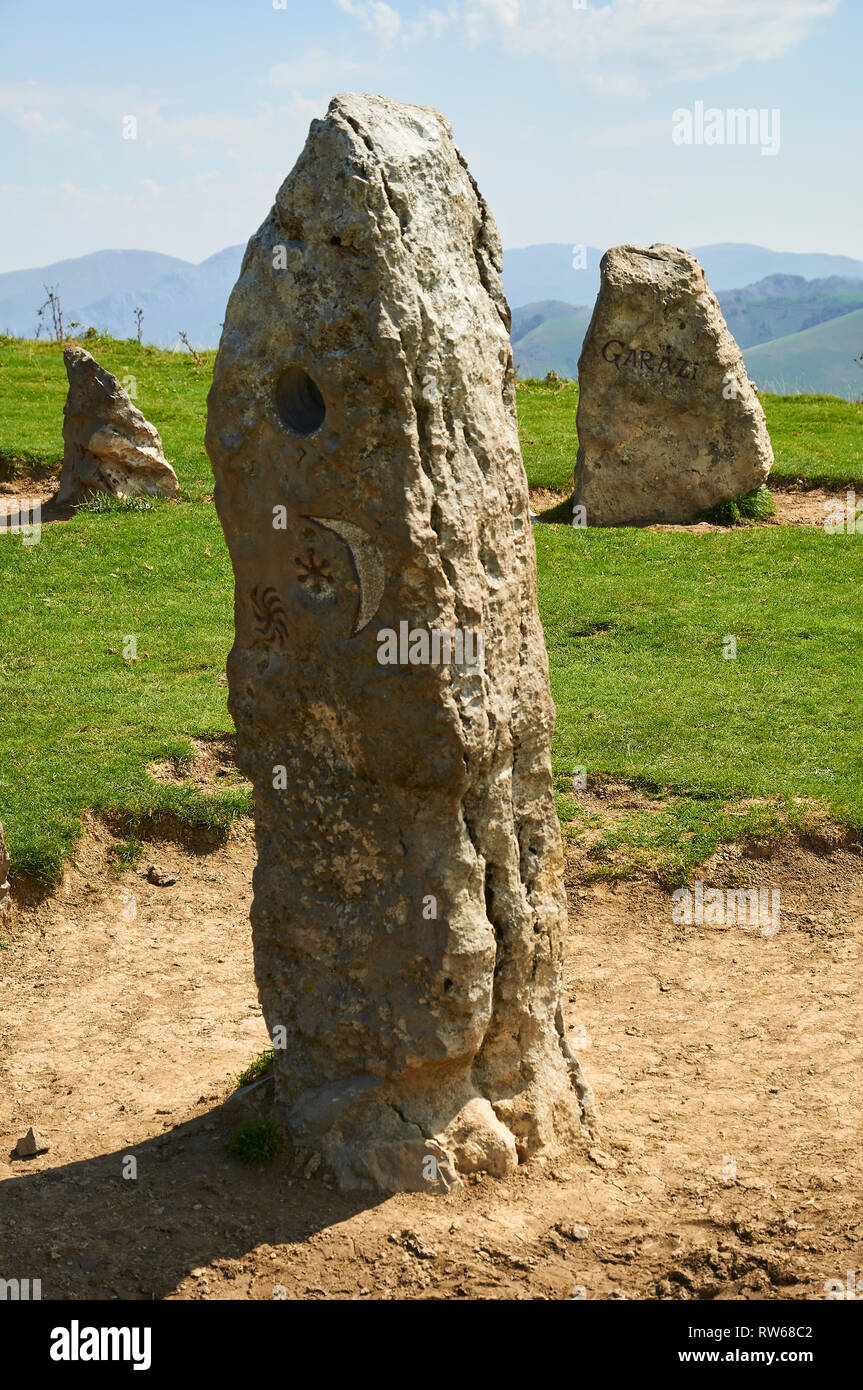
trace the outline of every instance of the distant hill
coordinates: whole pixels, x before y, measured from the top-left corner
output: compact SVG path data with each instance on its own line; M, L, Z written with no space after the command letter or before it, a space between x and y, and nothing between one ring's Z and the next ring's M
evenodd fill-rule
M793 394L798 392L831 394L854 400L863 396L863 371L853 360L863 355L863 308L812 328L745 350L744 357L748 371L761 390L783 394Z
M603 252L590 246L586 250L587 269L573 270L573 246L553 243L504 251L504 280L508 301L515 306L550 300L563 301L571 305L593 304L599 289L599 265ZM780 275L803 277L810 280L837 277L863 280L863 261L841 256L801 253L784 253L745 244L715 244L690 249L704 267L709 283L715 292L752 285L769 277Z
M863 372L853 364L863 351L863 329L859 315L863 309L863 281L832 277L818 282L785 275L770 277L754 285L719 294L720 302L730 329L744 351L745 359L762 389L784 392L822 392L856 399L863 391ZM544 301L513 311L512 335L514 356L520 377L543 377L551 369L564 376L575 377L582 344L593 307L576 307L557 301Z
M550 319L559 318L581 318L584 312L582 308L560 301L552 300L528 304L512 309L511 340L515 343Z
M818 280L807 280L799 276L775 275L740 290L723 291L720 296L722 309L730 330L742 348L764 343L814 327L821 323L853 312L863 307L863 279L857 280L834 277Z
M600 281L599 265L604 251L594 247L586 247L587 268L578 270L573 267L574 247L567 244L545 244L504 251L503 262L504 287L510 305L515 307L549 301L562 301L570 305L593 304L599 289Z
M197 264L157 253L130 251L106 251L28 271L18 271L0 275L0 331L31 338L37 332L37 312L45 297L44 285L57 286L66 325L76 320L85 326L93 325L123 339L136 336L135 307L143 308L143 341L166 347L174 346L182 329L196 347L212 347L218 344L226 301L239 274L244 247L234 245Z
M724 243L693 248L692 252L703 265L710 285L717 294L721 291L754 284L768 277L779 275L796 276L811 280L839 277L863 280L863 261L843 256L815 253L785 253L746 244Z
M591 319L592 307L575 307L547 301L514 312L512 334L514 359L519 377L542 377L553 368L559 375L573 378L577 376L577 366L583 340ZM516 339L517 318L529 310L533 311L523 321L530 326ZM547 306L550 311L545 315L542 310Z
M747 352L766 352L753 360L772 380L785 379L789 390L816 390L839 394L859 394L859 375L852 361L863 349L857 316L863 308L863 261L831 255L778 252L744 244L720 244L694 248L720 301L732 332ZM239 274L244 247L234 245L197 264L149 251L104 251L37 269L0 274L0 331L19 336L35 336L38 309L45 297L44 285L57 286L66 322L96 327L123 339L136 335L134 308L143 308L143 341L166 347L176 346L181 329L196 348L217 346L227 298ZM580 259L570 244L548 243L504 252L504 282L513 313L512 340L521 375L543 376L550 370L574 377L581 346L599 286L600 248L586 247L584 269L575 269Z

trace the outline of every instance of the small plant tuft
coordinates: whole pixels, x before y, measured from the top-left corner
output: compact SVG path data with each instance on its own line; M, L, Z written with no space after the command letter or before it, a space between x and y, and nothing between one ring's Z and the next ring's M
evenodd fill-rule
M248 1121L238 1128L231 1137L228 1148L231 1155L243 1162L251 1164L272 1162L284 1146L284 1138L276 1122L270 1117L261 1116Z
M772 496L766 485L762 484L756 489L750 492L717 504L703 513L704 519L716 525L729 526L750 525L767 519L776 514L776 507Z
M274 1060L274 1052L271 1048L262 1052L249 1067L237 1075L237 1081L240 1088L249 1085L268 1072Z
M115 877L120 877L125 871L137 869L143 852L143 845L140 840L131 837L112 845L108 852L108 857L110 872Z
M120 497L100 492L92 492L75 507L77 511L93 514L141 512L154 510L161 499L140 496Z

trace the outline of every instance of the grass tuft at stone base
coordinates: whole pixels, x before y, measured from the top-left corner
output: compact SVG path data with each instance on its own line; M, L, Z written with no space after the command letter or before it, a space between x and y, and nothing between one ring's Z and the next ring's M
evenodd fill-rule
M715 525L729 526L750 525L767 519L775 515L776 507L772 495L766 485L762 484L758 488L734 498L719 503L703 512L703 518Z
M266 1115L251 1120L240 1126L232 1135L227 1148L231 1155L243 1162L251 1164L272 1162L284 1147L284 1137L276 1121Z

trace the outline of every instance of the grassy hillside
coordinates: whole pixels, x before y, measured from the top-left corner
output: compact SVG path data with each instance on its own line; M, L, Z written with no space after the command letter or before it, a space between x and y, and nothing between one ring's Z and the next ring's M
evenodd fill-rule
M592 308L582 308L566 316L547 318L512 345L519 378L532 378L545 376L551 369L568 378L576 378L581 347L592 315Z
M779 527L705 536L630 530L594 531L541 525L536 530L541 603L558 712L553 764L563 817L577 814L569 790L574 767L675 789L677 800L626 830L630 843L662 842L672 876L686 873L722 835L776 828L776 810L755 806L731 821L727 801L738 796L778 798L790 818L804 814L793 797L814 799L854 826L863 826L863 711L859 699L863 660L854 632L863 572L863 539ZM181 481L181 498L143 512L78 513L70 522L44 526L40 544L26 548L15 535L0 535L0 808L16 872L52 880L73 845L86 807L126 817L130 834L140 819L168 811L188 821L217 825L249 803L242 790L227 788L219 797L152 781L146 770L151 760L189 755L190 738L230 731L223 671L232 636L232 574L210 496L212 482L202 442L210 359L197 370L189 357L104 342L97 353L109 369L138 375L140 402L160 430ZM0 344L0 446L4 459L58 462L64 381L58 348L6 341ZM796 474L806 465L844 478L853 461L859 478L862 408L821 400L770 398L766 403L778 453ZM528 476L535 485L569 488L574 460L577 386L532 383L517 391ZM728 633L738 639L738 659L724 661L721 643ZM137 641L137 660L126 659L130 635Z
M769 343L748 349L743 353L747 369L762 391L787 394L798 391L831 393L856 401L863 393L863 371L854 361L863 354L863 308L854 312Z
M238 808L248 808L248 798L231 791L209 798L182 787L153 782L145 768L156 758L189 756L191 735L207 736L230 729L223 674L232 629L232 583L230 566L213 506L199 503L159 505L147 512L89 515L81 512L69 523L45 526L40 544L25 547L16 536L0 536L0 676L3 712L0 718L0 816L16 871L44 879L55 878L78 833L82 807L138 818L172 810L194 824L218 824ZM137 659L125 660L129 637L136 639Z
M542 612L558 714L554 758L558 790L565 797L573 770L578 766L684 794L685 802L663 826L679 838L684 829L709 844L724 816L722 803L736 796L822 799L839 818L863 827L863 715L858 694L863 672L863 652L855 639L857 594L863 578L863 538L780 527L701 535L623 529L595 531L545 526L536 528ZM723 636L737 636L737 660L723 658Z
M101 364L124 383L132 376L136 386L135 405L156 425L162 437L165 455L177 472L185 498L195 498L212 490L212 475L203 443L207 395L211 379L215 352L199 353L199 366L189 353L173 353L120 340L103 338L82 342ZM9 477L17 467L39 462L60 466L63 454L62 413L68 387L61 347L53 342L38 342L0 337L0 462Z
M863 308L863 280L844 280L838 277L829 280L811 281L789 276L775 276L743 289L722 292L721 307L729 328L741 348L767 343L805 330Z

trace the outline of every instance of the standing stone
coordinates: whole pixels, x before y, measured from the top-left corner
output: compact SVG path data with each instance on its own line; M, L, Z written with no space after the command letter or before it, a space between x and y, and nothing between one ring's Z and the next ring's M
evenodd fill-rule
M554 715L536 593L535 552L519 444L498 232L441 114L371 96L335 97L249 246L227 309L209 402L207 442L216 477L216 502L234 565L236 638L227 668L241 766L255 784L258 857L252 918L257 982L275 1050L277 1096L296 1147L319 1154L342 1186L374 1190L444 1190L469 1171L509 1172L530 1154L576 1135L590 1098L563 1030L560 956L566 916L561 839L552 796L550 745Z
M774 459L762 407L749 380L742 357L699 263L685 251L664 244L644 249L625 245L608 250L601 262L601 287L579 362L578 449L574 502L586 509L586 524L601 526L656 523L689 523L714 504L752 491L766 481Z
M176 474L164 457L159 434L134 405L115 377L99 366L90 353L77 346L69 346L63 351L69 386L64 412L63 438L65 447L58 502L76 502L92 492L105 492L118 497L147 496L173 496L179 490Z
M10 906L10 888L8 877L10 863L5 844L2 824L0 824L0 921L7 914Z

